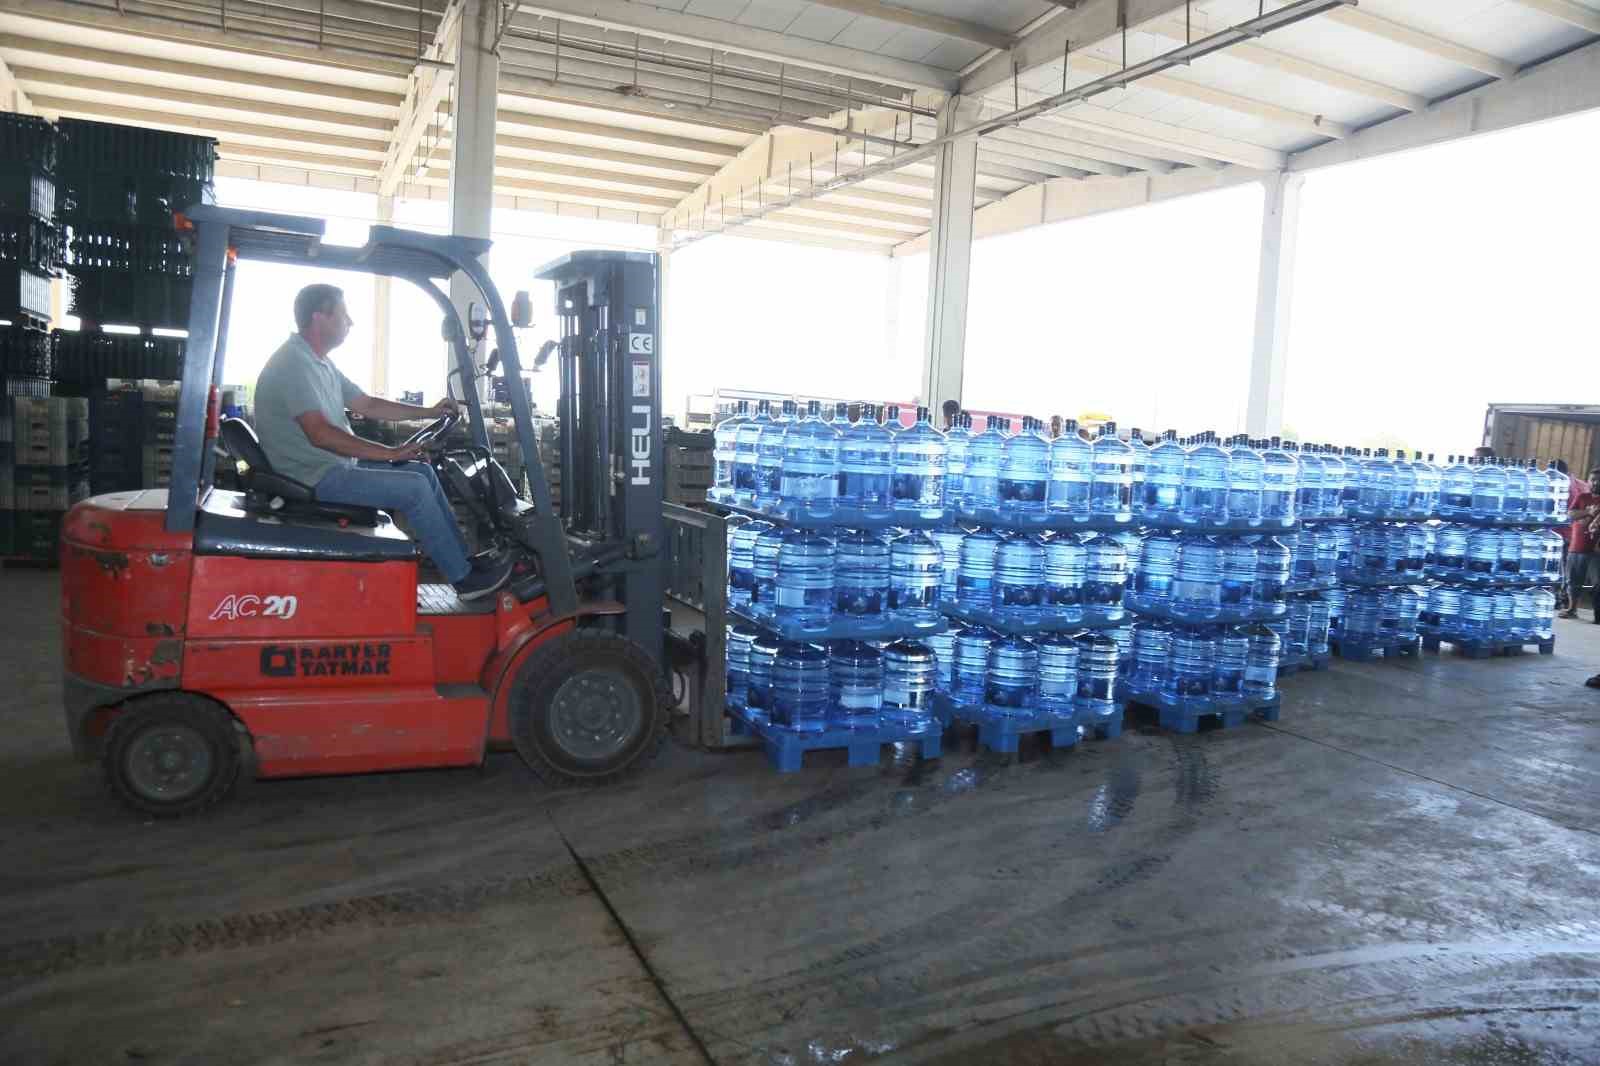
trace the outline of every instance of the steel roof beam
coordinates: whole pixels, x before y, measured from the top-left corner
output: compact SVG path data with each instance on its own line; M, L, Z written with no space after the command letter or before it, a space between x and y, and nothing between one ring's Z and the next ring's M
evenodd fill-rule
M964 40L994 49L1004 50L1013 47L1017 41L1012 35L975 22L904 8L874 0L811 0L820 6L861 15L881 21L923 30L955 39Z
M1060 12L1023 37L1012 49L983 59L963 73L958 91L964 95L979 95L999 85L1011 82L1015 76L1061 59L1069 42L1073 55L1117 34L1124 26L1124 13L1127 26L1133 27L1183 8L1186 0L1081 0L1071 9Z
M1499 79L1507 78L1516 73L1517 65L1408 25L1372 14L1358 7L1347 7L1330 13L1326 17L1350 28L1382 38Z
M48 114L127 122L155 128L169 129L215 137L228 134L290 144L304 144L382 157L383 145L381 141L289 128L139 109L65 98L35 96L34 103L39 110Z
M1536 10L1584 30L1592 34L1600 35L1600 11L1571 0L1513 0L1523 6Z

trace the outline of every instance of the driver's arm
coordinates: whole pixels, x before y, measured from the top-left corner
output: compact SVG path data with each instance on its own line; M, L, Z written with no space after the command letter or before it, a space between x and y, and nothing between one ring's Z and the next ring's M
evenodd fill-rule
M417 447L391 447L366 440L331 423L320 411L310 410L297 416L296 421L312 445L340 456L361 460L394 461L416 458L422 451Z
M408 404L370 396L363 392L356 396L347 398L345 407L352 412L366 418L395 421L437 417L447 411L455 411L457 401L447 398L430 407Z

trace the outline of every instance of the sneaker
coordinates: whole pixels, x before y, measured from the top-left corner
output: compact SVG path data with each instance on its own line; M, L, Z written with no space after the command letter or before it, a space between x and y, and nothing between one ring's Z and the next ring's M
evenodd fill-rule
M461 581L453 583L460 600L469 601L491 595L505 585L510 578L514 569L514 561L508 557L494 565L481 570L476 569Z
M1576 608L1569 608L1560 615L1561 618L1566 619L1575 619L1579 617L1578 612Z

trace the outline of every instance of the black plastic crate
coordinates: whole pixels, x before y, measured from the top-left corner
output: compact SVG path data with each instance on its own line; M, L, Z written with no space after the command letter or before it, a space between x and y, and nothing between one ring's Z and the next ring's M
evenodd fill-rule
M0 328L0 373L9 378L34 378L49 379L52 368L52 347L50 334L42 330L18 325Z
M59 229L52 222L29 214L10 213L0 215L0 262L18 264L44 276L53 276L61 265L63 249Z
M42 561L51 561L57 558L60 532L64 511L18 511L11 512L13 520L13 537L12 554Z
M60 135L59 164L63 172L76 171L81 172L115 170L134 175L161 175L208 183L213 179L216 159L216 141L212 138L115 124L63 118L57 125ZM107 161L115 161L115 167L107 167Z
M75 272L85 269L109 270L125 273L154 274L187 278L192 272L192 262L186 245L169 221L165 226L112 223L99 221L76 221L69 224L66 249L68 266Z
M69 267L67 271L72 292L70 313L91 324L132 325L147 328L187 329L192 293L192 279L154 274L132 274L115 270Z
M47 330L51 316L50 277L17 263L0 262L0 320L8 320L14 325L28 325Z
M181 380L185 341L181 338L158 336L103 333L95 330L59 331L54 332L56 378L59 382L85 386L91 390L111 378L130 379ZM116 398L105 402L132 404L142 403L144 397L137 393L107 394Z
M0 158L15 166L48 173L53 172L58 163L59 134L57 128L42 118L6 112L0 114Z
M0 164L0 214L29 215L46 220L54 219L56 207L56 184L52 176L43 172L14 165L9 162Z

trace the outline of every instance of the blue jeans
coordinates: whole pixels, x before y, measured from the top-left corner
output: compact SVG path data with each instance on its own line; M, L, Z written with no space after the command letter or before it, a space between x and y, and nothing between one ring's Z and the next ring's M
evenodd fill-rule
M1589 552L1569 552L1567 557L1566 580L1568 596L1568 608L1573 611L1577 609L1583 590L1586 585L1596 558L1596 554ZM1596 609L1600 612L1600 600L1597 600Z
M472 572L465 543L455 522L451 507L434 470L425 463L413 461L400 464L361 460L355 465L341 465L328 472L314 487L317 498L332 503L374 507L403 514L418 537L424 550L449 582L460 582Z

